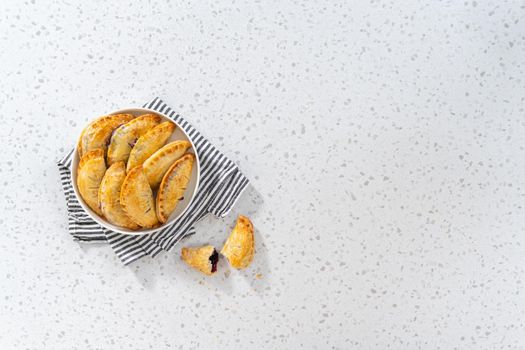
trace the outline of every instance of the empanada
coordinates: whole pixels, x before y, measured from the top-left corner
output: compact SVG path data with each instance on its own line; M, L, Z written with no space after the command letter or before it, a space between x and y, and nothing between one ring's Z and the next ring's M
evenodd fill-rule
M81 157L88 152L97 149L101 149L106 150L108 141L112 133L117 127L130 121L135 117L130 114L117 114L115 115L103 116L97 119L84 128L79 139L77 146L79 157Z
M223 247L220 253L227 258L231 266L237 269L247 268L253 259L255 251L254 246L254 236L253 232L254 230L253 225L247 217L240 215L238 218L235 226Z
M165 223L168 219L170 215L175 209L179 201L184 198L184 193L190 178L195 156L189 153L185 155L173 163L164 176L157 193L156 203L157 217L161 223Z
M81 196L84 201L93 211L102 216L102 213L98 204L98 193L99 187L106 171L106 167L103 149L98 149L96 150L90 151L84 154L80 160L77 171L77 186Z
M212 275L217 269L217 264L219 259L219 255L213 246L207 244L207 246L192 248L188 248L186 247L182 248L181 255L182 260L192 267L196 268L198 270L207 275Z
M130 219L140 226L148 228L156 226L158 222L157 216L155 212L155 203L152 191L148 183L147 177L145 175L141 166L137 166L128 173L122 185L120 196L120 203L124 211Z
M168 121L157 125L148 131L137 140L129 155L126 169L128 171L137 166L142 165L144 161L165 144L175 129L175 124Z
M119 161L127 162L130 152L138 138L156 125L161 121L161 117L153 114L146 114L141 116L140 116L125 124L116 129L112 136L108 149L107 156L108 166Z
M169 143L157 151L146 160L143 165L146 176L151 187L154 188L158 187L162 180L165 173L174 162L176 160L182 156L191 145L189 141L176 141Z
M138 229L140 227L132 221L123 210L120 204L120 197L121 187L126 177L126 170L124 162L118 162L111 165L107 170L102 180L98 193L99 206L101 211L107 220L112 224L134 230Z

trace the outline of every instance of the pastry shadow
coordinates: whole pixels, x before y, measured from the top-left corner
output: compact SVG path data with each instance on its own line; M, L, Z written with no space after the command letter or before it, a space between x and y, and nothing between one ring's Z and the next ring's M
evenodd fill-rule
M133 274L142 287L147 290L153 290L156 283L156 279L159 274L159 265L172 265L163 256L166 252L162 252L154 260L149 257L145 257L126 266ZM174 267L168 266L162 269L163 271L169 270Z
M245 193L240 197L238 204L232 209L232 211L236 217L240 214L247 216L252 219L256 216L257 211L264 205L264 200L260 192L251 184L246 188Z
M246 269L241 271L241 275L257 294L262 295L270 289L271 278L271 273L268 261L268 250L263 240L263 236L256 226L254 226L255 250L254 258L250 266Z

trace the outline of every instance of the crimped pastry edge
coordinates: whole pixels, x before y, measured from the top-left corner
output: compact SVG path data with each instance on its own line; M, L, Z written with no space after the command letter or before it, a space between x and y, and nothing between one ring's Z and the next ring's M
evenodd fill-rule
M169 179L172 172L182 163L190 159L192 160L192 168L195 161L195 155L191 153L186 153L180 158L174 162L166 172L162 180L157 193L156 204L156 210L157 216L160 222L165 223L168 219L170 214L166 216L165 211L163 208L163 204L168 200L164 198L165 196L165 192L167 189Z

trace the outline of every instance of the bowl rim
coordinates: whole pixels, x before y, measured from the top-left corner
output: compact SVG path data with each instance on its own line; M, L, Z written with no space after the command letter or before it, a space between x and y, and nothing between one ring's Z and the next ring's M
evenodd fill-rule
M106 229L123 234L133 236L141 236L151 234L167 228L175 224L186 212L191 205L192 205L199 188L201 171L200 166L200 159L197 150L193 141L185 130L180 125L180 124L168 116L166 114L152 109L140 107L128 107L105 114L103 116L134 112L130 114L143 113L151 113L159 115L174 123L178 129L182 132L190 144L196 159L196 179L195 188L185 208L172 220L158 227L136 231L132 231L112 224L103 219L85 204L78 191L76 180L77 176L76 171L76 166L80 160L78 153L78 136L75 143L73 156L70 167L72 187L76 198L80 205L92 220ZM88 126L94 119L85 124L84 128Z

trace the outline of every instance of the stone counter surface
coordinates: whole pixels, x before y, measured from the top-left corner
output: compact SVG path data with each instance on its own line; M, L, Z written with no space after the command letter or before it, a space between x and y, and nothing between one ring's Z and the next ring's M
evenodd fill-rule
M158 1L6 1L0 2L0 190L0 349L525 349L525 8L520 1L258 1L196 2ZM236 272L222 259L217 274L209 278L185 266L179 258L181 245L170 252L123 267L108 246L80 245L69 238L64 199L55 162L70 148L87 120L120 108L139 106L156 96L162 97L241 167L252 183L232 213L223 219L206 218L184 245L212 244L220 249L239 213L251 216L256 228L256 259L248 269Z

